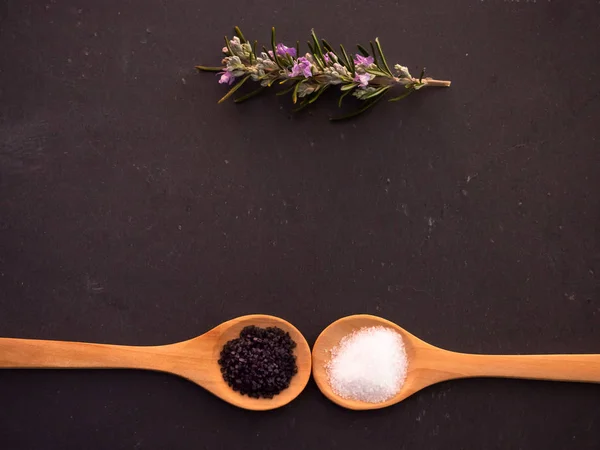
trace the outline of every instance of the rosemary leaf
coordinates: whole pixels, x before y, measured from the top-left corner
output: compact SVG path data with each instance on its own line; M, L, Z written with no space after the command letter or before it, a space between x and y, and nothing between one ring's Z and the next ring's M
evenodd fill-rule
M351 90L357 86L359 84L355 83L348 83L350 84L345 84L341 86L340 90L343 91L347 91Z
M298 82L297 82L294 87L292 95L292 99L294 104L297 102L297 95L299 86L305 81L303 80Z
M274 62L275 61L273 57L272 58L270 54L269 53L269 52L265 46L262 46L263 52L268 55L267 56L270 60Z
M235 26L234 29L235 34L238 36L241 42L242 43L246 43L247 41L244 36L241 30L238 26Z
M416 90L413 88L408 88L405 93L404 93L397 97L390 99L389 98L389 102L395 102L403 99L407 97Z
M292 86L288 88L283 90L276 93L277 96L281 96L287 94L295 89L296 87L297 86L293 85Z
M362 55L366 57L370 56L369 53L364 47L359 44L357 44L357 47L359 51Z
M370 45L372 53L373 59L374 57L374 64L379 67L379 64L377 52L376 53L375 47L372 41L370 41Z
M286 78L280 81L279 84L282 85L290 81L294 81L300 79L299 77L289 77L291 78Z
M332 46L324 39L322 39L322 42L323 46L327 51L332 53L337 56L337 55L334 50Z
M355 66L354 59L350 57L346 56L351 66L351 69L353 76L356 72L356 68ZM344 50L345 52L345 49Z
M227 36L225 36L224 39L225 39L226 47L227 47L229 56L233 56L233 53L231 47L230 42Z
M350 70L354 76L355 70L353 65L353 61L349 58L343 45L340 45L341 55L339 56L342 56L345 63L344 65Z
M306 107L310 104L309 100L305 98L300 104L297 108L293 109L293 112L298 112L305 108Z
M377 103L382 97L383 96L379 96L375 98L374 98L367 102L367 104L359 109L349 114L343 116L330 118L329 120L332 121L339 121L349 119L357 116L363 113L369 109Z
M384 86L382 87L381 87L371 93L364 96L361 100L366 100L380 95L384 93L388 90L389 90L391 86Z
M256 63L256 57L253 51L252 46L250 49L249 60L251 65Z
M391 76L393 76L393 75L388 65L382 50L382 48L378 38L376 38L375 41L378 50L381 57L382 62L386 72Z
M319 67L320 69L324 69L324 66L321 60L317 55L317 53L313 45L310 41L307 41L307 44L309 48L310 53L313 55L315 61Z
M220 72L225 70L225 68L221 67L210 67L198 65L194 67L199 71L212 72Z
M317 37L313 29L312 31L311 29L311 35L313 40L314 46L316 52L316 56L320 58L323 63L324 61L323 53L321 47L321 46Z
M313 103L327 90L329 86L325 86L317 91L310 99L308 103L312 104Z
M348 90L344 92L343 92L339 98L338 103L338 107L340 107L341 109L342 101L345 96L349 95L351 92L352 91Z
M366 68L365 71L374 75L384 77L389 78L389 75L386 73L379 70L370 68Z
M271 40L273 56L274 61L275 61L279 68L283 70L284 69L279 60L276 50L275 27L272 27Z
M241 97L234 99L235 104L236 103L241 103L257 95L263 91L266 88L262 86L257 89Z
M229 92L218 101L219 104L225 101L226 100L236 91L250 78L250 75L247 75L239 81L233 88L231 88Z

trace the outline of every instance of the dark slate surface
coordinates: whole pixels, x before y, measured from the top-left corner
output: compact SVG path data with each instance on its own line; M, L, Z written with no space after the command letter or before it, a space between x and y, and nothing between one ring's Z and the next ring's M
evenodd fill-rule
M3 0L0 12L0 336L138 344L168 343L198 335L227 319L254 311L279 315L298 325L311 343L325 326L343 315L365 312L384 316L434 344L461 351L515 353L600 352L600 146L600 6L597 1L500 0L337 2L274 2ZM5 449L313 449L317 448L438 449L597 449L600 445L600 386L505 380L467 380L437 385L388 410L365 413L348 412L326 401L312 383L296 401L277 412L253 413L231 407L190 383L168 375L125 371L22 371L0 370L0 448ZM398 104L382 104L360 120L333 126L325 119L336 110L330 99L302 116L291 117L289 101L269 95L245 105L214 104L224 91L211 74L195 75L192 65L218 63L223 36L236 24L265 44L274 24L283 40L305 39L312 26L330 41L350 45L379 36L390 59L453 81L452 89L427 91Z

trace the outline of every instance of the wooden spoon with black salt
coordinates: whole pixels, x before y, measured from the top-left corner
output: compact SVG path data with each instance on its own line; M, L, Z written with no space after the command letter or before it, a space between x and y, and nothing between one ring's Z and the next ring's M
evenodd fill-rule
M278 317L266 315L249 315L236 318L223 323L204 334L192 339L172 344L157 346L129 346L87 343L24 339L0 338L0 368L62 368L139 369L165 372L183 377L199 385L225 401L241 408L252 410L269 410L283 406L295 399L305 388L311 373L311 355L309 346L300 331L288 322ZM297 372L291 379L288 387L272 398L252 398L235 391L225 382L218 362L223 348L226 343L239 337L241 331L247 326L254 326L262 328L276 327L288 333L296 345L293 351L296 358Z

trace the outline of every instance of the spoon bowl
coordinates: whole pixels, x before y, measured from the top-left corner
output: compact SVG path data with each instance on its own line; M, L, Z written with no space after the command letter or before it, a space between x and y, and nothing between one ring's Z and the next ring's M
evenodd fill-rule
M413 335L394 323L380 317L369 315L354 315L342 318L329 325L318 337L313 348L313 376L318 387L328 399L345 408L356 410L366 410L384 408L395 404L431 385L452 379L476 377L498 377L554 380L559 381L600 382L600 355L486 355L457 353L433 346ZM331 350L337 346L343 337L362 328L380 326L392 329L402 335L408 362L406 379L397 394L389 400L378 403L371 403L343 398L333 391L329 383L327 366L331 358Z
M311 353L307 341L297 328L288 322L278 317L266 315L249 315L236 318L223 323L202 335L188 340L172 344L157 346L128 346L72 342L4 338L0 338L0 368L122 368L151 370L169 373L183 377L201 386L223 400L241 408L252 410L268 410L281 407L295 399L305 388L311 373ZM223 379L218 362L221 350L227 341L237 338L243 328L252 325L263 328L270 327L278 327L288 333L297 345L294 350L298 372L292 378L289 387L271 399L251 398L231 389Z

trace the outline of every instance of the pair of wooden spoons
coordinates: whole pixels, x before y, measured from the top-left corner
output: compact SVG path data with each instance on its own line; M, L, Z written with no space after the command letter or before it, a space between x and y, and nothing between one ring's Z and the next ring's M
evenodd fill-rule
M312 352L306 340L297 328L281 318L265 315L248 315L228 321L195 338L177 343L159 346L130 346L6 338L0 338L0 368L124 368L162 371L183 377L203 387L222 399L236 406L251 410L270 410L286 405L303 391L312 373L319 388L327 398L341 406L356 410L383 408L399 402L425 387L447 380L474 377L502 377L587 382L600 382L600 355L480 355L451 352L426 343L390 321L372 315L356 315L342 318L328 326L317 339ZM325 368L330 358L330 351L345 336L360 328L384 325L402 334L409 362L406 380L398 394L388 401L374 404L344 399L333 392L329 385ZM298 371L288 388L272 399L253 399L233 391L223 380L218 363L220 352L226 342L239 336L240 331L247 325L262 327L276 326L288 332L297 344L296 352Z

